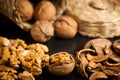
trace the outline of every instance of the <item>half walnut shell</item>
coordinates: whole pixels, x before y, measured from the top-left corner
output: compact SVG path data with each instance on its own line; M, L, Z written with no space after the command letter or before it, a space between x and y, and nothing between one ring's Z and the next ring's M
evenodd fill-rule
M70 74L73 70L75 66L75 60L71 54L67 52L59 52L57 53L56 53L52 55L51 56L49 62L50 63L48 67L49 72L54 75L59 76L64 76Z
M113 45L113 49L115 53L120 54L120 39L118 39L114 41L112 47Z
M87 58L86 59L86 54L91 53L95 53L95 51L91 49L83 49L79 51L78 51L76 55L77 68L77 72L82 76L86 78L88 78L88 74L86 70L86 67L88 67L89 62Z

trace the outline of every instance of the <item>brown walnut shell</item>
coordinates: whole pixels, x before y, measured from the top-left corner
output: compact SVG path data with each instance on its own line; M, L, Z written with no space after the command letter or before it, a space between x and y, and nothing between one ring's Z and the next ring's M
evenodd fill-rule
M56 13L56 8L55 7L50 1L44 0L45 1L41 1L35 8L34 15L34 19L37 20L51 20L55 17Z
M17 0L15 5L16 7L17 12L16 15L19 16L22 20L23 21L27 21L31 19L32 19L33 13L34 11L32 3L28 0Z
M30 31L31 35L35 41L41 42L45 42L51 39L52 36L53 38L54 34L54 29L53 25L49 22L45 20L40 20L42 21L36 21L33 25L33 26Z
M61 16L58 18L57 19L54 24L55 32L58 37L65 38L65 39L72 38L76 35L77 31L78 24L77 23L72 17L65 15L67 16Z
M52 63L51 65L51 60L49 65L48 68L49 72L54 75L59 76L64 76L70 74L73 70L75 66L75 60L72 55L67 52L60 52L56 53L50 56L52 57L50 59L55 56L61 54L65 54L69 55L69 56L71 60L69 61L64 62Z
M89 62L87 58L86 59L86 54L91 53L95 53L95 51L91 49L83 49L79 51L78 51L76 55L76 59L77 67L77 72L82 76L86 78L88 78L88 74L86 70L87 65L88 67Z
M114 53L120 54L120 39L116 40L113 42L113 50L116 52Z

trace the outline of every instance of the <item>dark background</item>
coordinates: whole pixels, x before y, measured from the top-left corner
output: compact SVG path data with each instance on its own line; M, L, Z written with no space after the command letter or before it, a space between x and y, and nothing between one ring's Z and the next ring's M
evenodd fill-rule
M62 39L57 37L53 37L52 39L44 43L41 43L47 45L49 49L49 53L50 55L55 53L58 52L62 51L66 51L74 55L75 57L75 53L81 49L82 49L85 43L90 40L94 38L90 38L83 36L82 36L79 34L77 34L74 38L70 39ZM0 15L0 36L6 37L10 39L15 39L19 38L25 40L26 43L28 44L35 43L35 42L30 35L29 32L27 32L23 30L20 28L10 20L6 17L1 14ZM49 73L47 69L43 69L43 74L37 77L36 76L36 80L86 80L77 73L75 69L71 74L70 74L67 76L60 77L54 76L50 74ZM111 40L113 42L115 40L120 38L120 37L116 37L112 38L109 38L109 40Z

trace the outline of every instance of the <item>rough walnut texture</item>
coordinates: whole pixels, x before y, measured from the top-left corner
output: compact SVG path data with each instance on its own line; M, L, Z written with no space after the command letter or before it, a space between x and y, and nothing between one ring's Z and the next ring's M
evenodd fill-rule
M24 40L18 39L9 39L2 37L0 37L0 80L2 79L3 80L10 80L23 79L25 80L27 78L30 80L35 80L34 77L34 76L38 76L38 75L42 74L42 68L48 66L49 62L49 55L45 53L49 51L48 47L42 44L37 43L35 44L31 44L27 45ZM21 70L22 68L22 71L17 71L20 70Z
M119 79L120 75L120 56L118 52L118 51L120 52L119 48L120 44L119 45L119 40L115 40L112 45L112 43L109 40L101 38L97 38L99 39L94 39L89 41L85 44L84 49L81 50L77 52L76 57L77 66L77 70L79 74L86 78L89 78L89 80L104 79L111 79L109 78L115 79Z
M17 0L15 5L16 7L17 12L16 10L17 14L15 15L20 16L20 17L24 23L25 20L26 21L30 20L31 19L32 19L33 14L34 10L32 4L29 0Z
M34 19L37 20L51 20L55 18L56 13L56 9L54 5L53 6L52 2L48 1L42 1L38 4L37 5L35 8L34 15Z
M55 32L57 36L65 39L72 38L76 35L77 31L77 27L78 27L77 23L72 17L68 16L62 16L58 18L57 19L54 24Z
M56 53L50 56L49 63L50 61L48 68L49 72L54 75L59 76L64 76L70 74L74 69L75 65L75 61L72 55L71 57L71 54L66 52L59 52L57 53Z
M35 41L41 42L45 42L49 40L50 39L52 39L50 38L54 36L54 29L53 25L49 22L45 20L40 20L42 21L36 21L33 25L33 26L30 31L31 35Z

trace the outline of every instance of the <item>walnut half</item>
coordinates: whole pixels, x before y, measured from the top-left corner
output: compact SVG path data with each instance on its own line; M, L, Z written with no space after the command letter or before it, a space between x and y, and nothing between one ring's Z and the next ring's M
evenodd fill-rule
M59 52L57 53L56 53L50 56L49 63L50 63L48 67L49 72L54 75L60 76L64 76L70 74L73 70L75 66L75 61L73 57L72 55L71 57L71 54L67 52Z

